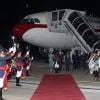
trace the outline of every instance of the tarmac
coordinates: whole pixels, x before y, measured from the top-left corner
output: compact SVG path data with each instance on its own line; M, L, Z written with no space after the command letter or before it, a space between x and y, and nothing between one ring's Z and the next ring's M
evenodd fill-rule
M54 70L50 71L50 69L47 62L43 61L40 61L36 60L32 62L32 69L31 76L29 77L24 78L26 79L21 79L21 82L20 82L22 86L21 87L17 87L15 83L15 76L13 76L13 78L9 80L9 87L7 91L4 91L3 89L3 97L7 99L8 100L30 100L31 97L39 85L42 78L44 74L50 74L54 73ZM63 70L56 74L71 74L75 80L79 87L82 92L86 98L86 100L100 100L100 81L94 81L97 79L91 75L86 71L88 70L82 71L84 70L73 70L71 65L70 67L70 71L68 72L65 71L65 67L63 64Z

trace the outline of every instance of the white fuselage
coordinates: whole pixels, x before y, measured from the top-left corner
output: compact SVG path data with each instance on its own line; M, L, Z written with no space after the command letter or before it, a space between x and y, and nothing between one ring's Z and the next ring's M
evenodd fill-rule
M24 24L20 25L20 24L15 27L14 26L13 33L14 33L19 36L25 41L31 44L36 45L41 47L50 48L55 48L70 49L76 47L80 47L80 46L77 40L73 34L71 34L67 29L65 32L61 32L55 31L56 32L50 31L50 29L48 25L50 17L51 16L47 15L47 12L43 12L45 13L38 13L26 16L24 19L29 21L28 22L27 24L26 22L24 26ZM28 24L32 21L34 22L33 24L33 28L31 24L31 28L29 27L30 28L26 28L30 25ZM39 22L38 20L39 23L36 22L38 18ZM43 27L41 26L46 25L46 27ZM40 25L39 27L37 26ZM62 26L61 29L63 28Z
M76 43L75 42L73 39L73 36L69 34L63 33L50 32L49 33L48 28L34 28L30 29L24 33L23 37L22 35L23 40L29 43L43 47L52 48L59 48L68 49L72 48L79 45Z
M70 49L74 47L79 46L78 42L76 41L74 36L71 35L69 31L63 32L53 32L49 30L48 21L48 20L50 16L48 18L47 13L48 12L41 12L43 13L38 13L26 16L25 18L27 19L28 18L34 18L32 19L36 18L40 20L40 23L36 23L34 24L46 25L48 26L44 28L42 27L36 27L28 29L22 36L22 39L27 42L31 44L36 45L41 47L50 48L59 48L66 49Z

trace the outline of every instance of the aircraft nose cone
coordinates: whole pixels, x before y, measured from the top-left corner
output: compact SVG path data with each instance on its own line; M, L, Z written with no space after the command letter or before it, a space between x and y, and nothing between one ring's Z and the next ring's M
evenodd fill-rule
M14 35L20 38L22 38L25 32L32 28L47 28L47 25L43 24L45 25L40 24L36 24L28 23L19 23L21 24L17 24L17 25L13 27L12 32Z
M33 28L32 24L29 25L29 24L20 23L20 24L15 25L12 30L12 33L16 36L20 38L22 38L23 35L28 29Z

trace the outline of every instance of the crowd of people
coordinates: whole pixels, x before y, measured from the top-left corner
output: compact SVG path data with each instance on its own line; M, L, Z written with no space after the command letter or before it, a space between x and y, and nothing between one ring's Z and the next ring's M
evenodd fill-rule
M75 70L82 70L87 72L91 72L89 73L91 74L95 77L98 77L95 79L97 80L95 81L100 80L100 52L99 50L95 50L89 54L88 54L84 52L82 53L78 50L76 50L71 56L71 51L65 51L67 52L60 51L60 52L57 50L53 50L55 51L50 51L48 55L49 63L50 71L54 70L56 74L57 72L58 74L61 70L62 72L62 70L64 66L66 71Z
M12 75L15 75L16 81L16 86L21 86L20 81L21 78L26 78L24 77L30 76L30 70L32 70L32 63L33 57L30 56L30 53L28 49L23 55L23 53L21 49L16 47L16 45L13 45L9 50L5 50L2 48L0 48L0 100L7 100L2 97L2 89L7 90L8 88L8 79L12 77ZM98 50L93 51L90 55L86 54L87 53L82 53L78 50L77 50L72 54L71 55L71 51L64 51L52 50L48 52L48 58L50 71L55 71L53 72L58 73L63 70L63 66L65 66L65 70L67 71L74 70L83 70L87 69L91 72L89 73L92 74L98 78L95 80L100 80L100 64L99 66L100 58L100 51Z
M58 72L62 70L64 64L65 68L66 69L64 70L69 71L72 69L77 70L82 70L80 69L85 70L86 67L87 69L87 65L88 55L86 53L80 54L82 53L78 50L76 50L71 56L71 51L66 51L66 52L55 50L52 52L51 50L48 55L49 60L49 64L50 70L51 72L54 68L56 73L57 72ZM71 64L72 66L74 68L71 68Z
M15 47L17 46L15 45L13 46L7 51L6 51L2 48L0 48L0 100L7 100L3 98L2 95L2 89L7 90L8 88L8 79L12 77L12 75L15 75L16 79L16 86L21 86L20 81L21 78L26 78L24 77L30 76L30 73L29 73L32 68L31 66L31 62L33 58L30 56L29 51L27 51L24 55L21 49Z
M94 77L97 77L96 81L99 80L100 80L100 51L98 50L93 51L90 55L90 59L89 57L88 63L90 74L94 75Z

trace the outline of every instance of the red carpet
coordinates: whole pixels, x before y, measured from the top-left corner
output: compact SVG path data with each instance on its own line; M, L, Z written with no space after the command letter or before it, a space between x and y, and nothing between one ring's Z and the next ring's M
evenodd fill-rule
M51 75L44 75L44 76L39 86L31 98L31 100L86 100L84 96L80 90L76 83L71 75L57 74L51 74L53 75L49 74Z

